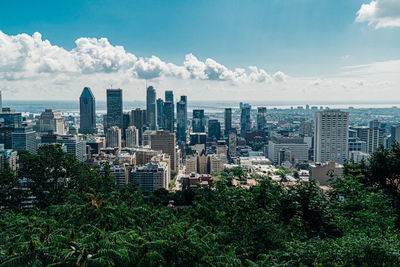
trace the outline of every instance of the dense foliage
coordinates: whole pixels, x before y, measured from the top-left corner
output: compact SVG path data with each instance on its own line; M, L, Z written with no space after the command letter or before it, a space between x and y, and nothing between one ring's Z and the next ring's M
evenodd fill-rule
M174 193L162 189L152 194L139 192L136 186L128 185L120 189L115 189L115 182L106 167L102 175L80 163L57 147L47 146L37 155L21 153L22 168L16 173L7 168L0 174L1 206L8 207L1 210L0 264L7 266L27 265L134 266L320 266L400 266L400 243L396 225L398 217L398 192L393 187L400 172L400 159L399 148L396 143L391 150L381 150L374 154L370 162L358 164L352 163L346 165L346 178L333 182L331 191L323 194L313 182L286 189L266 178L250 189L232 187L228 180L233 175L241 176L245 175L240 169L226 170L213 188L191 189ZM21 199L25 199L29 192L34 195L32 208L20 209ZM23 190L19 183L23 177L28 190ZM385 163L390 170L380 168L380 163ZM394 182L382 182L392 177ZM176 207L168 206L172 199Z

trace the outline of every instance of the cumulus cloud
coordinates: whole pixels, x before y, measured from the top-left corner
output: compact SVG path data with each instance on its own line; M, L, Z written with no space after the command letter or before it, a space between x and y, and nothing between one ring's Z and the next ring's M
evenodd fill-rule
M368 22L368 24L376 28L395 27L400 27L400 0L376 0L371 2L368 4L363 4L360 9L357 13L356 22Z
M44 73L63 74L68 73L73 74L122 73L138 79L155 79L163 77L172 77L178 79L190 79L216 81L225 81L237 83L246 83L250 82L261 83L274 81L279 82L285 82L287 76L280 71L271 76L264 70L251 65L248 69L236 68L232 70L210 58L202 62L192 54L186 55L182 66L165 62L156 56L148 58L139 57L126 51L123 46L114 46L105 38L80 38L75 41L76 46L70 51L52 44L47 40L42 40L41 33L35 33L31 36L24 34L20 34L13 36L8 35L0 31L0 77L11 81L36 76Z

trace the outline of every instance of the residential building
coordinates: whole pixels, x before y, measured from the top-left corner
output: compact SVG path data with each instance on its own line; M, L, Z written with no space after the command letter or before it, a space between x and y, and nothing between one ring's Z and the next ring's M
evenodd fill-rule
M129 126L126 130L126 147L135 147L139 146L139 134L138 129L134 126Z
M120 128L116 126L111 126L113 127L109 127L106 134L106 143L107 147L112 148L116 148L121 149L121 130Z

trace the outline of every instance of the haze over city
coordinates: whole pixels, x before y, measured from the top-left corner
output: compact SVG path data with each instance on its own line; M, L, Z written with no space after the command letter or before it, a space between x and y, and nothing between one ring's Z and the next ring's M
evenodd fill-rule
M186 94L192 100L259 101L304 103L311 102L395 103L399 96L400 76L400 2L395 0L359 1L327 1L311 0L275 1L122 1L117 4L113 1L42 1L38 4L31 1L3 2L0 20L0 86L4 96L11 100L76 100L84 86L90 86L97 100L105 100L104 90L109 87L124 88L124 100L144 100L146 84L154 85L158 93L173 89L177 94Z

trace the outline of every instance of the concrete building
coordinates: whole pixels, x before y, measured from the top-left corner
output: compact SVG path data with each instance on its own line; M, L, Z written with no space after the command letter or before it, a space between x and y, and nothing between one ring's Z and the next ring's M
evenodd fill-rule
M123 100L122 89L107 89L106 94L107 92L107 120L105 126L104 124L105 133L109 127L116 126L120 129L123 129Z
M168 131L158 130L160 131L157 131L151 135L151 149L156 150L162 151L162 153L164 153L170 156L171 160L171 166L170 164L171 169L175 170L177 169L176 162L176 143L175 134Z
M308 145L303 138L297 137L299 138L289 137L280 137L272 136L270 141L268 143L268 157L272 163L279 163L279 154L283 149L291 151L291 157L294 158L295 162L299 163L304 162L308 162L308 149L309 151Z
M3 144L0 144L0 170L3 170L7 164L13 171L17 170L18 166L18 152L10 149L5 149Z
M95 102L95 98L91 90L87 87L85 87L82 92L79 99L80 103L80 125L79 132L83 134L93 134L97 132L96 125L96 115Z
M168 169L166 165L159 163L150 162L144 166L138 166L133 169L132 170L129 175L129 182L138 184L140 190L145 191L153 192L161 188L168 189Z
M353 162L358 163L362 161L363 160L365 161L369 159L370 158L370 154L364 152L358 151L350 151L349 154L349 159L355 161Z
M367 145L367 152L370 154L374 153L379 147L383 145L384 136L383 129L380 122L378 120L374 120L369 122L368 136Z
M2 107L0 110L0 122L3 126L7 127L11 127L16 128L21 127L22 121L22 116L20 112L16 112L10 108L6 107Z
M144 126L146 122L146 110L143 110L139 108L136 109L131 111L131 115L130 117L131 121L130 125L131 125L135 126L138 130L139 134L139 144L142 144L142 138L144 130Z
M347 159L348 147L348 131L349 113L334 109L332 110L324 110L315 113L315 123L314 146L314 162L324 162L332 160L338 163L343 163Z
M134 126L129 126L126 130L126 147L135 147L139 146L139 134L138 129Z
M75 156L77 160L84 162L87 158L86 147L86 141L80 139L76 136L61 136L57 139L57 143L63 144L66 148L66 151L70 154L74 155Z
M329 186L330 184L330 180L333 179L342 177L343 173L343 165L336 163L333 161L327 161L329 162L322 163L318 163L310 164L310 179L316 180L319 185L324 186Z
M230 133L228 136L228 149L229 155L233 155L236 154L237 150L237 135L234 133Z
M224 168L225 164L224 159L221 159L220 155L212 154L210 155L209 156L210 174L216 174L221 172Z
M196 173L198 172L198 168L197 163L198 163L198 159L197 155L191 155L193 156L188 156L186 157L185 166L185 174Z
M106 143L107 147L112 148L116 148L121 149L122 144L121 143L121 130L120 128L116 126L111 126L113 127L109 127L106 134Z
M64 118L59 111L58 113L55 109L45 109L45 111L41 113L39 120L39 131L43 133L52 132L59 135L63 135L67 132L65 131Z

